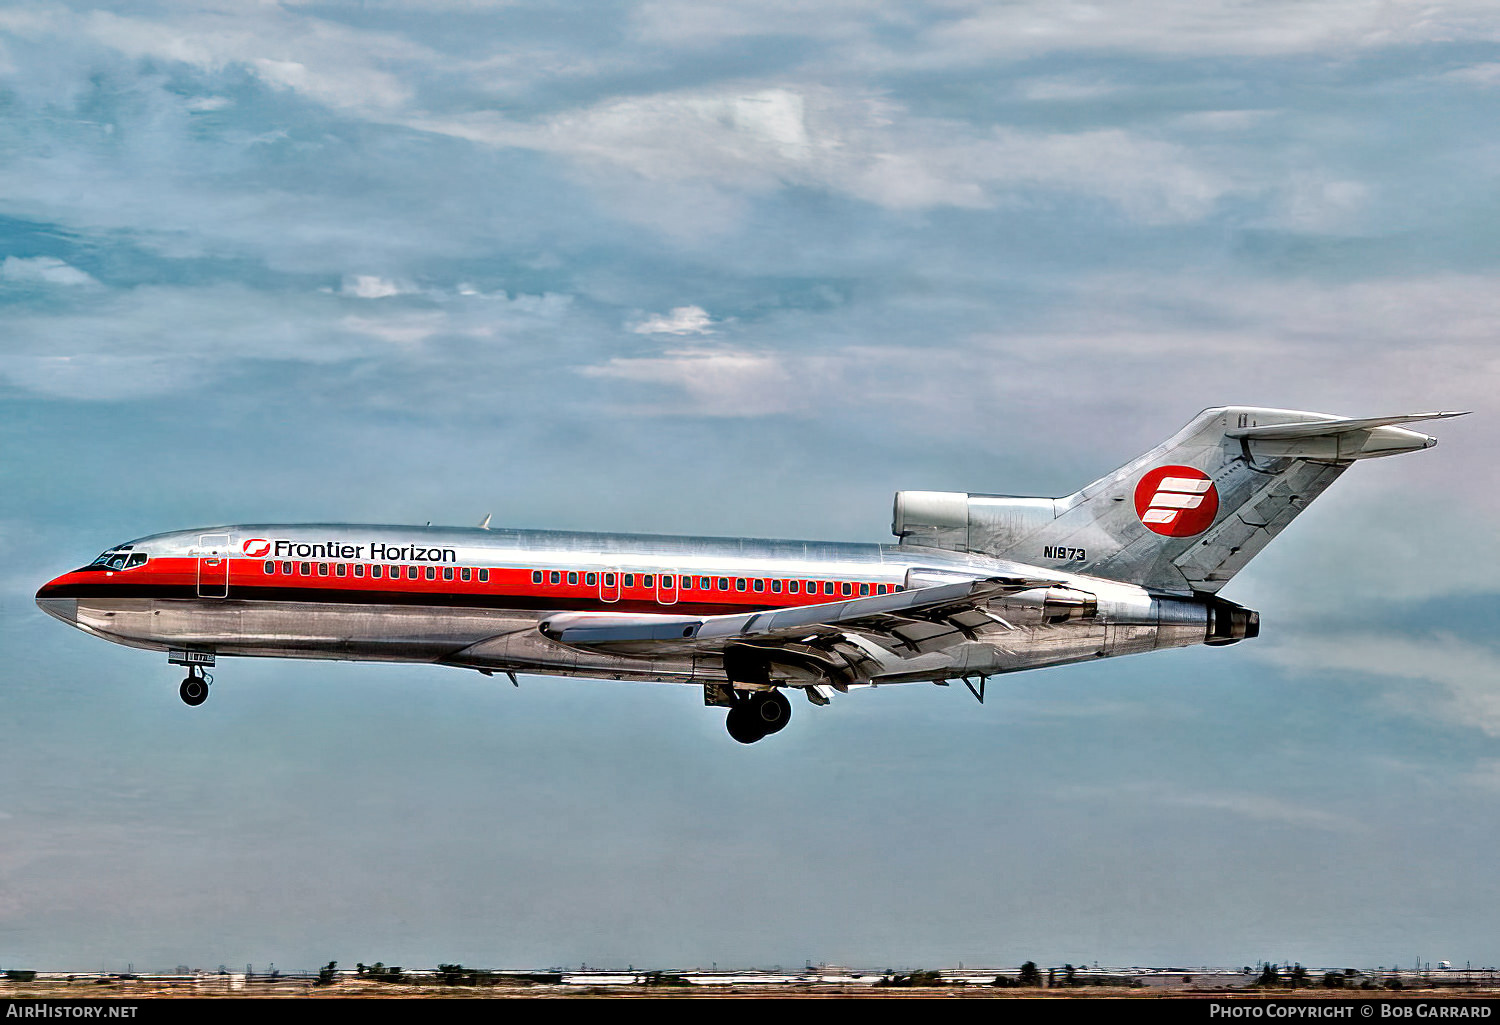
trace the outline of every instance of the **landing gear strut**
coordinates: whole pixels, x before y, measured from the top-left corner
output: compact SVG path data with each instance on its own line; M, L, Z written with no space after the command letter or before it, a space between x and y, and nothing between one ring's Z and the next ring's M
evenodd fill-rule
M755 692L745 697L738 697L729 711L726 720L726 728L732 738L743 744L753 743L784 728L791 716L791 705L785 696L778 691Z
M189 675L181 683L179 693L183 702L190 706L199 706L207 699L211 680L203 670L196 666L190 666L188 670Z

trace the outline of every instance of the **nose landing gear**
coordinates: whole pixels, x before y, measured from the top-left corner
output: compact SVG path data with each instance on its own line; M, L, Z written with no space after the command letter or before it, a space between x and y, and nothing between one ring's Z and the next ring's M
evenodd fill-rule
M211 680L209 676L196 666L191 666L188 671L189 675L182 682L179 689L179 694L183 702L190 706L199 706L207 699Z
M753 743L784 728L791 716L791 704L778 690L751 693L748 697L738 697L729 711L726 720L726 728L732 738L743 744Z
M205 669L215 665L216 657L214 653L199 650L179 649L171 649L168 653L168 665L184 665L187 669L188 675L182 682L179 689L181 700L189 706L199 706L207 699L212 678Z

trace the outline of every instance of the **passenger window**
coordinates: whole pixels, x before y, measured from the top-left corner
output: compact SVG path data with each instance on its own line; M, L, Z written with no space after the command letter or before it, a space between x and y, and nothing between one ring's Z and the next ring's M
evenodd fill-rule
M698 587L703 590L711 590L711 579L707 577L698 577L699 582Z
M468 582L471 578L471 570L466 567L461 570L461 577L463 581Z
M646 574L642 576L642 587L647 588L651 588L655 586L654 581L654 575L650 574Z
M868 596L870 593L870 585L867 583L861 583L859 586L859 592L861 596Z
M604 573L604 587L612 588L616 586L616 573Z
M823 585L823 593L826 595L831 595L835 593L835 584L831 581L825 581Z
M632 573L625 573L623 580L623 585L628 588L635 586L635 575Z
M848 582L844 582L842 585L842 593L845 597L851 595L853 590L852 584Z
M735 582L736 590L742 592L746 590L746 582L745 578L736 578Z
M425 576L427 580L431 581L436 579L436 568L432 566L427 566L425 569Z
M283 562L281 565L281 573L284 575L290 575L293 571L293 565L289 562Z
M788 593L794 594L798 594L800 589L800 582L796 580L792 580L788 582L787 587Z
M325 577L329 575L329 565L325 563L318 563L318 575Z
M418 568L415 566L408 566L406 569L406 575L407 579L412 580L418 579ZM393 568L393 577L399 572Z
M585 585L591 587L596 586L597 580L597 574L593 572L589 572L585 574Z
M488 582L489 578L489 571L486 567L479 570L479 582Z
M670 575L663 575L661 583L662 588L670 590L674 587L673 577Z
M567 581L569 585L576 586L579 581L579 577L577 571L569 571L567 575Z
M374 565L370 567L370 574L371 578L376 579L382 578L383 572L383 567L380 565Z
M561 584L561 573L558 571L551 571L549 575L549 582L553 585Z
M338 577L345 577L347 574L348 568L346 564L339 563L341 564L335 564L335 575Z
M454 570L450 567L443 567L443 579L446 581L452 581L454 578Z
M275 573L276 564L272 561L267 561L264 565L264 572L268 575L274 575Z
M782 589L782 581L778 579L779 580L772 580L771 585L771 589L773 593L781 593Z
M542 572L538 570L534 570L531 574L531 582L534 584L541 584L543 581L543 576Z
M395 580L400 579L402 567L398 566L389 566L389 578Z
M765 588L765 583L763 579L756 578L753 582L753 590L756 592L763 592Z
M301 563L300 570L301 575L312 575L311 563L305 562Z
M876 594L885 594L887 590L886 585L882 584L878 584L876 588Z
M362 564L357 564L354 568L354 576L357 578L361 578L365 576L365 566Z
M718 580L718 590L723 591L728 589L728 578L719 577Z

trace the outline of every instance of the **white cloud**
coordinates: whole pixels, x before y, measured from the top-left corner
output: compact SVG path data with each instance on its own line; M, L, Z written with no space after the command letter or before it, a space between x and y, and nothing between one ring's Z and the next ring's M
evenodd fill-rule
M401 73L405 68L443 68L446 57L399 35L355 28L273 5L206 4L161 19L103 11L75 12L58 6L0 13L0 26L28 40L47 35L71 38L81 37L128 57L183 63L210 72L233 66L244 67L273 88L292 90L329 107L370 114L400 108L412 99Z
M560 153L588 166L626 172L646 180L756 193L791 185L840 191L889 209L995 206L1006 192L1018 189L1085 193L1113 203L1135 219L1153 223L1192 220L1205 216L1222 196L1247 186L1202 162L1186 147L1119 128L1065 133L1032 132L923 117L874 94L817 87L778 87L747 91L687 91L616 100L554 116L539 124L522 124L494 114L413 118L415 127L498 146L514 146Z
M648 0L633 13L635 37L653 45L700 46L757 36L782 35L826 40L848 63L885 67L950 65L994 58L1098 50L1153 54L1269 56L1324 51L1337 53L1436 42L1494 40L1500 33L1488 0L1448 0L1442 4L1374 3L1363 0L1329 0L1315 5L1286 0L1249 4L1226 0L1017 0L1000 5L982 0L947 0L940 4L908 7L860 0L821 3L814 8L788 0L745 0L732 4L710 4L688 0ZM903 40L897 47L883 41L893 35Z
M97 281L90 275L58 259L46 256L27 258L8 256L0 266L0 279L25 283L36 283L67 286L97 285Z
M592 374L705 394L735 387L758 399L736 406L742 410L794 408L803 403L873 403L924 421L961 407L1012 416L1045 414L1054 394L1047 382L1060 366L1089 370L1069 376L1068 401L1084 409L1161 408L1166 419L1152 421L1137 441L1152 444L1202 406L1233 401L1367 415L1427 409L1493 409L1500 389L1500 356L1491 343L1500 333L1500 282L1486 275L1451 275L1344 283L1220 279L1203 275L1094 275L1072 282L1049 302L1049 311L1018 328L962 332L934 322L901 299L866 306L857 316L842 308L832 319L793 310L738 325L735 347L673 345L656 354L615 358L590 370ZM1475 508L1487 508L1493 486L1487 474L1447 479L1464 468L1446 443L1435 452L1403 461L1397 477L1435 494L1468 496ZM1495 416L1434 425L1433 434L1500 444ZM1090 453L1100 450L1095 422L1082 416L1075 433L1062 423L1051 435L1057 444ZM1445 572L1438 584L1483 579L1483 558L1457 577ZM1392 547L1389 560L1369 560L1371 571L1393 572L1401 563L1400 547ZM1355 475L1392 478L1383 460ZM929 342L934 330L945 331L943 353L936 357ZM784 345L787 338L820 341L815 351ZM1406 506L1426 508L1423 489Z
M102 296L96 303L52 312L30 311L10 316L0 337L0 376L30 391L76 399L127 399L160 394L218 378L237 365L262 359L317 365L364 357L407 359L434 354L418 348L437 338L496 340L541 331L551 338L573 305L566 294L452 297L439 308L416 310L372 304L363 315L349 315L349 304L336 294L263 292L238 286L214 285L191 287L144 286Z
M340 294L357 298L372 299L408 294L416 291L415 286L409 283L384 278L374 275L345 275L342 281Z
M1277 112L1260 109L1230 109L1197 111L1179 115L1170 120L1174 126L1193 131L1229 132L1243 130L1259 124Z
M1058 788L1061 796L1080 799L1103 799L1115 804L1123 799L1148 804L1223 813L1253 820L1297 827L1343 832L1364 828L1360 824L1346 816L1264 794L1237 792L1189 791L1167 783L1122 783L1108 786L1075 786Z
M1122 86L1102 78L1070 76L1052 76L1027 79L1019 84L1018 91L1022 97L1035 101L1062 101L1067 102L1092 99L1118 92Z
M1500 737L1500 656L1493 650L1446 634L1417 639L1388 634L1349 633L1329 635L1305 635L1257 649L1257 656L1302 676L1330 672L1362 675L1385 681L1395 679L1409 682L1399 688L1385 688L1382 696L1387 705L1404 714L1436 719L1455 726L1475 728L1492 737Z
M1156 54L1272 56L1321 51L1335 53L1460 40L1480 41L1500 39L1500 25L1488 0L1459 0L1438 5L1411 3L1371 3L1366 0L1328 0L1315 4L1286 0L1249 4L1228 0L1121 0L1105 3L1082 0L1028 0L1000 5L968 0L949 8L963 13L921 36L923 56L949 62L1072 51L1103 50Z
M442 332L449 327L448 319L441 311L411 312L381 317L347 316L340 321L340 325L350 332L375 338L394 345L414 346Z
M1448 72L1438 76L1439 80L1456 82L1483 87L1491 87L1500 85L1500 62L1488 62L1471 65Z
M701 335L713 333L712 320L705 310L696 306L673 307L667 315L653 314L631 327L632 332L640 334Z
M292 90L331 107L370 112L400 108L412 95L399 74L386 66L439 66L441 55L395 34L367 31L265 5L248 12L240 10L182 12L166 22L103 11L89 13L76 22L72 17L60 16L57 23L67 29L81 30L96 42L131 57L144 57L181 62L211 71L231 65L244 66L272 87Z
M704 3L697 0L646 0L631 11L633 38L655 45L684 46L710 46L730 40L741 40L757 36L778 35L836 40L862 37L874 27L899 25L910 22L899 6L872 0L822 0L814 8L799 0L759 0L731 3Z
M792 411L805 382L795 381L786 363L777 354L722 348L673 349L655 357L613 359L604 364L581 368L584 376L679 388L689 399L686 405L674 402L665 407L630 403L639 411L726 417L767 415ZM806 369L805 361L798 361L798 370Z

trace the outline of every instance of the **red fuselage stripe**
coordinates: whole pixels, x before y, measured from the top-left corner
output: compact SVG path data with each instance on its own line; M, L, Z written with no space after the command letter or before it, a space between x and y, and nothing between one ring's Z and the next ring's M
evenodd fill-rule
M429 595L435 604L483 605L497 607L596 609L603 611L653 611L709 614L826 603L897 589L891 582L816 578L753 577L695 572L689 575L667 574L677 586L664 589L660 573L515 567L270 560L275 572L266 572L267 560L236 558L217 560L189 557L154 557L145 565L125 570L87 570L65 574L50 582L37 597L226 597L241 600L295 600L293 594L314 600L377 604L412 604ZM606 571L615 575L613 587L603 582ZM553 571L561 575L559 584L550 583ZM589 586L586 574L593 574L596 582ZM834 593L826 593L826 583L832 583ZM809 593L809 584L817 585L817 593ZM707 577L710 588L698 586ZM543 583L533 582L539 572ZM642 583L650 576L651 588Z

